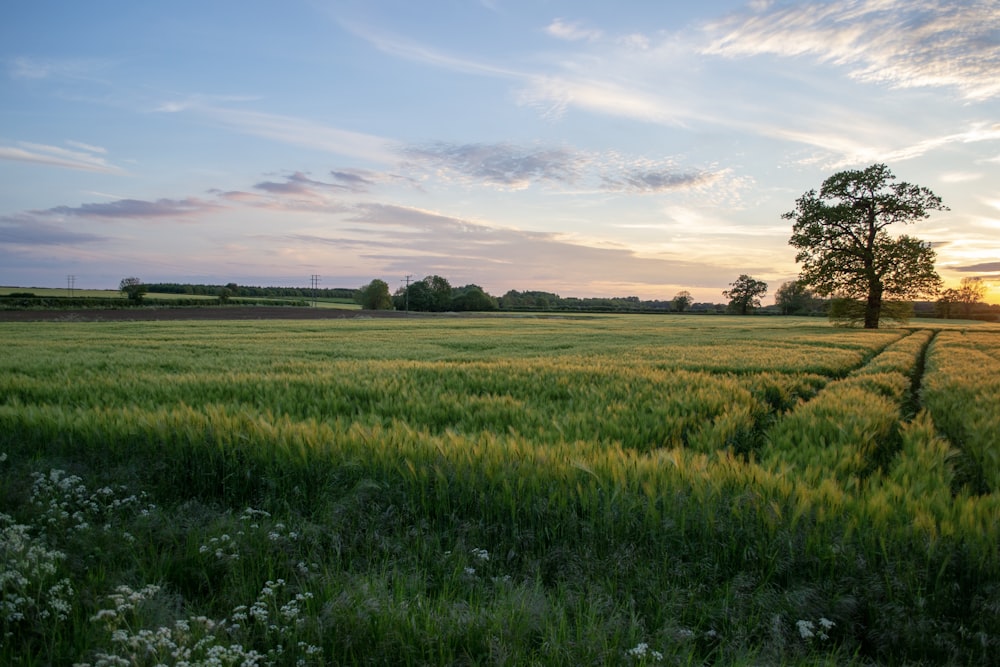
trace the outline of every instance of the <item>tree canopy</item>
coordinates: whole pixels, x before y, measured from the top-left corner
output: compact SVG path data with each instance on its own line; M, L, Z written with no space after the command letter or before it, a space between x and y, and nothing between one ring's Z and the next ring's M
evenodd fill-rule
M760 298L766 294L768 287L767 283L757 280L746 274L742 274L730 285L731 289L723 291L723 296L728 299L730 309L742 315L748 315L752 309L760 306Z
M805 283L800 280L796 280L783 283L775 293L775 303L782 315L797 315L810 313L818 309L821 303Z
M985 297L986 287L981 278L977 277L962 278L959 288L950 288L942 291L936 305L940 317L949 318L960 314L966 318L971 317L973 306L981 301Z
M128 300L137 303L142 301L143 296L148 290L148 286L143 283L138 277L127 277L120 280L119 291L126 295Z
M370 310L387 310L393 308L393 302L389 292L388 284L384 281L379 279L374 279L368 284L359 289L355 296L355 301L361 305L363 309Z
M683 312L690 308L693 302L693 298L689 291L685 290L682 290L675 295L671 303L674 311Z
M905 182L895 182L895 177L885 164L875 164L863 170L850 170L837 173L824 181L819 192L811 189L797 200L795 209L781 217L795 221L789 244L799 249L795 260L802 264L800 280L821 295L852 299L864 303L864 327L878 328L884 298L911 299L936 292L941 282L934 266L935 254L930 244L906 235L894 237L885 230L895 223L906 224L928 217L931 210L947 210L941 199L928 189Z

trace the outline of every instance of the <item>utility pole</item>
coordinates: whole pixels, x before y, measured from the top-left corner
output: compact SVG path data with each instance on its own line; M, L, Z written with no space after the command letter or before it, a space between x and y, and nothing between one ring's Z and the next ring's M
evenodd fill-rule
M408 310L409 287L412 276L409 274L405 276L405 291L404 293L405 311L408 316L409 308Z
M311 274L311 286L313 294L313 306L317 307L318 288L321 278L321 276L317 274Z
M70 297L72 297L75 286L75 282L76 276L74 275L67 275L67 287Z

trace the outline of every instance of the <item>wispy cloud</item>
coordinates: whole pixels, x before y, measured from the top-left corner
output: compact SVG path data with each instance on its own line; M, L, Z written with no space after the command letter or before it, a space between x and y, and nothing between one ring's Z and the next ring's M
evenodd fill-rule
M821 62L846 67L852 77L863 81L888 84L899 88L922 87L952 87L968 99L983 100L1000 95L1000 43L996 38L996 27L1000 22L1000 4L985 1L953 2L942 0L848 0L789 4L758 4L757 11L750 13L740 12L706 26L707 32L714 37L703 53L727 57L740 57L767 54L785 57L812 56Z
M87 232L74 231L52 223L39 220L36 216L22 215L0 217L0 245L5 244L31 246L42 246L72 244L95 243L105 241L106 237Z
M66 141L67 144L76 150L51 145L25 142L20 142L15 146L0 146L0 159L84 171L119 174L124 172L121 168L109 163L105 157L106 149L74 141Z
M523 146L507 143L483 144L455 144L439 142L434 144L407 147L403 153L414 166L422 165L433 170L437 178L451 178L465 184L479 184L507 190L523 190L538 184L560 191L586 189L596 192L620 192L648 194L707 188L719 182L728 172L724 170L681 169L668 159L657 161L611 153L605 154L585 153L572 148L540 145Z
M567 22L560 18L557 18L546 27L546 33L556 38L569 41L588 40L595 40L600 39L603 35L603 30L592 28L587 28L576 22Z
M680 126L690 120L694 114L686 105L669 100L659 92L648 91L633 80L627 84L596 74L551 73L524 77L524 86L519 95L519 103L537 108L549 117L559 117L572 107L597 113L655 123Z
M306 119L296 117L249 110L219 107L204 107L193 105L182 109L209 117L215 122L234 131L319 151L383 163L395 160L393 142L383 137L341 129Z
M406 38L400 35L378 31L358 23L338 20L339 24L346 30L369 43L381 52L411 61L423 63L455 72L467 73L509 78L523 76L517 71L505 66L484 62L476 59L448 53L444 51Z
M252 187L256 189L279 195L289 195L304 196L308 198L313 198L317 196L317 190L335 188L333 184L318 181L310 178L302 172L295 172L285 178L284 182L268 181L259 182Z
M951 267L955 271L970 273L1000 273L1000 262L988 262L984 263L979 263L971 265Z
M328 174L331 180L327 181L314 178L302 172L294 172L285 176L283 181L267 180L256 183L252 188L281 197L293 197L305 200L328 201L331 195L342 194L358 194L367 193L380 185L387 183L401 183L416 187L416 179L389 172L376 172L371 170L346 168L346 169L331 170ZM233 193L226 193L231 198Z
M126 199L103 203L86 203L76 207L60 206L32 213L40 215L47 215L107 219L132 219L139 220L161 218L182 218L192 216L216 209L218 205L199 199L190 197L183 199L161 199L153 201Z
M723 177L724 173L720 171L694 171L686 172L668 169L658 170L635 170L623 175L621 180L608 180L609 189L619 190L623 189L646 193L652 193L708 187Z
M67 59L41 58L25 56L19 56L6 60L7 74L14 79L30 80L55 79L91 79L95 73L108 67L108 61L93 59Z
M404 156L410 160L427 165L436 170L459 176L463 180L514 190L526 189L532 182L548 182L571 183L576 182L585 159L568 149L547 147L522 147L504 143L496 144L455 144L439 142L423 146L410 146L403 151Z

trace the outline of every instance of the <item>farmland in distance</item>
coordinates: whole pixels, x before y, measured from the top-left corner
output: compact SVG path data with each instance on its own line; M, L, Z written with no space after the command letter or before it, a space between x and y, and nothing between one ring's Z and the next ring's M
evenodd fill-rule
M813 319L633 316L353 319L317 321L0 322L0 557L0 662L7 664L284 664L750 664L987 663L1000 645L1000 326L866 330L832 328Z

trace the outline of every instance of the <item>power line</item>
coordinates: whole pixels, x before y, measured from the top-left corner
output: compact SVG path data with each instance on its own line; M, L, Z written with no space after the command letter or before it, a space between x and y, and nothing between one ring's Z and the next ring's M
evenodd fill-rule
M404 294L405 310L407 316L409 311L408 305L409 295L409 286L413 275L409 274L405 276L405 286L406 286Z
M311 288L313 292L313 307L317 306L318 288L321 278L321 276L317 274L311 274Z
M67 287L70 297L72 297L74 292L76 276L74 275L67 275Z

